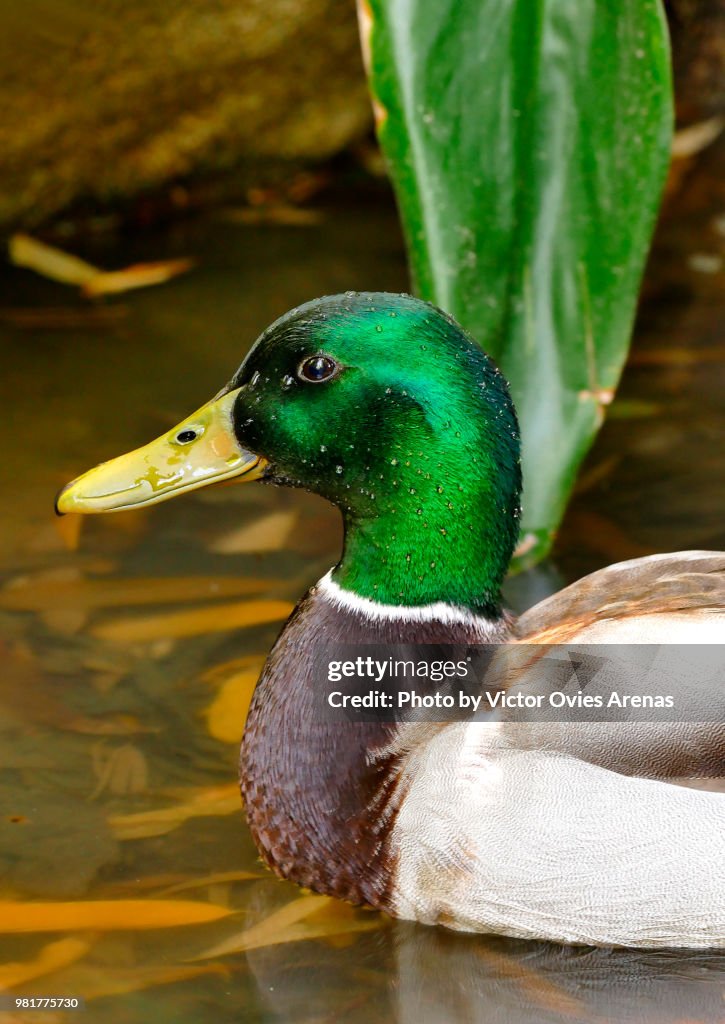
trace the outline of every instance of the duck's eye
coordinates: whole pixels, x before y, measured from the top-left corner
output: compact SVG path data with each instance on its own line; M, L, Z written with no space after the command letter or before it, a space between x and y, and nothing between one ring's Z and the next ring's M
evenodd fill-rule
M326 381L334 375L338 368L336 362L328 356L324 355L317 355L303 359L299 366L297 373L298 378L306 382L318 383Z
M175 440L180 444L188 444L195 440L198 436L196 431L192 429L185 429L178 433Z

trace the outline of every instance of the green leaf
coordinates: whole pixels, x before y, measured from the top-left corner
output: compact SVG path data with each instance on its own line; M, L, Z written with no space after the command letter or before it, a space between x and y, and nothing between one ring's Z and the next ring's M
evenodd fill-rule
M522 427L524 488L522 541L531 562L547 552L560 521L580 463L602 421L626 357L639 286L668 163L672 132L671 79L666 23L658 0L397 0L372 0L361 8L361 28L380 141L387 158L403 222L417 292L453 314L498 362L511 383Z

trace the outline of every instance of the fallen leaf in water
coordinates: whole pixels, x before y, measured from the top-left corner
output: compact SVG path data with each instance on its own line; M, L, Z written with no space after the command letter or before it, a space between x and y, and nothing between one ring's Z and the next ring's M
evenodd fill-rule
M116 643L141 643L163 638L184 637L229 630L283 620L292 612L294 605L287 601L273 600L259 600L216 605L193 610L140 617L117 619L94 627L90 631L94 636Z
M165 896L180 892L228 882L256 880L265 877L264 874L241 870L218 872L209 875L190 879L164 888L159 894Z
M252 667L239 671L223 682L213 702L205 711L208 731L214 738L227 743L240 743L249 707L263 663L263 658Z
M71 607L61 607L44 609L41 613L41 620L50 630L66 635L72 635L79 632L88 621L88 612L82 609Z
M586 1007L581 1001L554 983L542 973L525 965L521 959L517 959L487 948L482 945L476 947L476 954L499 977L513 980L525 995L528 1001L552 1013L566 1017L573 1017L578 1021L586 1018Z
M203 682L213 686L219 686L236 674L251 669L260 671L266 659L266 654L246 655L213 665L204 671L200 677Z
M50 980L55 994L72 996L81 993L87 1001L113 996L124 995L178 982L186 981L206 974L216 974L226 977L229 972L228 968L221 964L152 966L140 966L123 968L104 966L101 971L97 965L79 964L57 974ZM68 1020L67 1013L62 1016L64 1021ZM42 1021L46 1020L46 1014L42 1014Z
M133 715L124 713L118 713L92 717L69 712L67 718L56 723L59 728L84 735L113 736L126 736L151 733L159 731L158 727L145 724Z
M126 673L133 662L131 657L121 650L106 647L101 651L91 651L81 660L82 667L91 671L99 673L120 674Z
M79 546L84 518L81 514L68 514L63 516L57 516L55 519L55 527L67 551L76 551Z
M227 952L235 952L250 948L273 944L282 932L315 912L327 907L333 901L332 897L321 895L305 895L293 900L260 921L215 947L216 952L210 950L200 955L199 959L209 958L215 955L223 955Z
M220 215L220 219L233 223L254 225L261 224L271 224L298 227L316 226L324 220L324 212L319 209L298 207L287 204L276 204L256 207L226 208Z
M213 577L188 577L83 579L77 571L71 578L59 578L45 573L17 578L0 590L0 607L8 610L29 611L55 610L59 607L87 610L103 608L153 604L197 602L206 598L213 600L261 592L273 586L282 586L282 581L225 576Z
M143 930L209 923L230 916L235 912L225 907L192 900L135 900L131 899L65 902L38 902L0 901L0 932L8 934L84 930Z
M116 672L111 672L95 673L91 680L91 683L95 690L102 694L107 694L111 692L124 677L125 673L118 671Z
M256 924L234 935L194 958L194 960L213 958L273 945L324 938L357 932L373 930L380 927L382 921L378 916L366 915L341 902L325 896L304 896L294 900Z
M141 287L162 283L190 269L194 265L190 259L178 259L138 264L116 271L105 271L75 256L23 233L16 233L9 239L8 250L10 262L17 266L30 269L49 279L65 284L79 286L86 297L95 297L106 294L115 294Z
M228 785L197 791L191 798L172 806L149 811L109 817L108 823L117 839L127 841L167 834L191 818L209 816L225 815L239 812L241 808L241 798L237 784Z
M62 537L57 524L62 522L61 518L53 516L42 523L37 529L33 528L32 532L22 541L22 551L31 555L38 554L48 555L48 553L65 552L69 549L66 540Z
M173 260L139 263L120 270L107 272L99 271L94 277L83 283L81 292L88 297L97 297L101 295L119 294L131 290L161 284L191 269L194 265L191 259L173 259Z
M27 961L0 963L0 989L14 988L74 963L86 954L93 943L87 938L69 937L46 944L33 960Z
M294 529L298 519L297 512L274 512L254 522L235 529L224 534L209 544L209 550L216 554L233 554L277 551L283 548Z
M106 790L115 795L137 794L146 792L149 787L149 774L147 760L143 753L131 744L125 744L110 751L105 747L105 740L93 746L91 751L92 767L97 783L87 800L92 801Z
M76 256L67 253L55 247L42 242L24 233L16 233L11 236L8 245L9 261L16 266L30 269L49 279L65 284L82 286L101 272L98 268Z
M714 116L706 120L697 122L675 131L672 143L672 156L677 159L686 158L696 154L716 140L725 128L725 119L720 116Z
M115 898L131 896L137 899L140 894L153 891L154 895L158 897L167 895L168 888L188 881L188 875L181 872L144 876L135 876L109 881L100 882L93 888L96 898Z

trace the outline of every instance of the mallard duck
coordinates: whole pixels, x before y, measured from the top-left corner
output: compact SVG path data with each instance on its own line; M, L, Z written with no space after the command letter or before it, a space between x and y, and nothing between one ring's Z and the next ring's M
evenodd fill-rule
M219 480L260 480L309 489L339 506L345 523L341 560L301 600L272 649L252 699L241 751L241 788L251 833L264 860L277 874L316 891L385 911L392 916L464 930L583 944L704 947L725 945L725 794L672 784L671 778L723 773L723 726L611 724L543 728L499 721L447 722L324 722L314 708L314 651L323 643L546 644L564 642L709 642L722 640L725 617L725 553L696 551L638 559L595 572L516 619L502 607L501 588L517 540L520 502L519 430L506 381L485 353L450 316L414 297L383 293L349 293L309 302L284 315L263 333L227 386L209 403L150 445L104 464L73 481L57 497L57 512L102 512L146 506Z

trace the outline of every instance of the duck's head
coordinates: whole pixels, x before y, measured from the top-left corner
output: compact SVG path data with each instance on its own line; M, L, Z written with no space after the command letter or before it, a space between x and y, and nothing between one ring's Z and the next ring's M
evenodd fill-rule
M449 317L429 304L408 296L383 293L348 293L312 301L287 313L262 334L230 382L215 399L151 444L93 469L65 487L57 498L57 512L105 512L149 505L216 481L264 479L312 490L339 506L345 519L345 549L333 576L338 584L366 598L398 605L419 605L442 601L490 612L497 610L500 584L510 559L518 532L520 482L518 426L506 382L484 351Z

